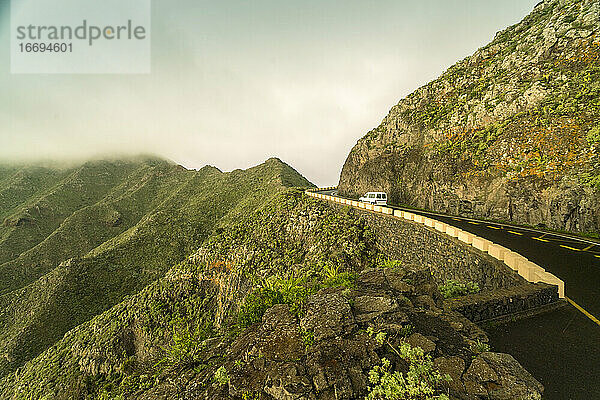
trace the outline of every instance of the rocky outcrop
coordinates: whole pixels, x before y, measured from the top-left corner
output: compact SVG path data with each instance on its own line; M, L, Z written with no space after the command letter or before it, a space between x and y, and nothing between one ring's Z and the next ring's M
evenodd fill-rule
M386 191L393 202L458 215L484 218L579 232L597 232L600 227L600 127L598 123L600 112L600 7L596 0L546 0L538 5L522 22L498 33L492 43L450 68L438 79L419 89L393 107L380 125L358 141L345 162L338 187L342 194L356 196L372 190Z
M368 393L370 369L384 358L391 360L394 370L407 372L407 363L394 352L404 342L421 349L432 358L437 369L452 378L437 389L439 393L448 393L453 399L540 399L543 388L511 355L490 352L474 353L474 343L487 341L485 334L476 326L455 312L443 309L443 302L427 271L416 268L412 270L367 270L361 273L354 289L332 288L320 290L309 298L305 316L294 316L287 305L277 305L266 311L260 323L250 327L229 345L218 350L224 352L224 360L201 376L205 378L222 366L229 372L228 384L211 383L207 388L193 381L184 391L188 397L215 399L235 398L300 399L351 399L364 398ZM385 341L378 340L369 332L385 333ZM398 290L400 281L405 282Z
M490 399L514 399L531 400L540 398L540 393L543 389L542 385L533 378L511 355L499 353L484 352L477 356L463 375L463 380L465 387L470 393L481 396L489 396Z

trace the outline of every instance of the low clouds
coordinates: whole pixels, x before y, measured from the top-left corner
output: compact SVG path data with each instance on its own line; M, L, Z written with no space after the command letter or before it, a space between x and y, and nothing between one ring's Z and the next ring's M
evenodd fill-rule
M346 155L358 139L378 124L392 106L416 88L437 76L452 64L491 40L495 32L519 20L533 8L535 1L513 0L499 3L492 1L428 1L420 3L393 1L369 2L301 2L282 5L277 2L200 2L188 0L179 2L155 1L153 5L153 62L151 75L9 75L8 51L0 52L0 159L81 158L100 154L154 152L195 169L209 163L225 170L248 167L275 155L289 163L317 184L335 184ZM0 20L0 41L8 47L7 17L5 8Z

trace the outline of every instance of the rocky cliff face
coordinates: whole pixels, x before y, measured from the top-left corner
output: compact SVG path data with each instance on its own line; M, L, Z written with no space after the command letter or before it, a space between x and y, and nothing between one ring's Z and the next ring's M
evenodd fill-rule
M538 5L522 22L498 33L492 43L447 70L441 77L416 91L393 107L381 124L357 142L348 157L341 174L339 189L344 194L355 195L374 190L388 191L392 201L451 214L471 216L578 232L597 232L600 226L600 3L594 0L546 0Z
M443 309L443 301L427 270L371 269L360 273L355 289L330 288L321 290L308 298L305 315L300 319L291 313L288 305L276 305L266 311L260 323L249 328L231 343L224 344L226 356L223 366L229 371L229 382L225 385L214 384L197 390L198 384L188 385L187 392L192 397L213 399L262 398L282 400L293 399L379 399L374 390L373 367L391 359L392 370L407 374L410 368L409 361L397 352L403 345L422 349L426 355L418 361L424 369L432 361L433 368L446 376L447 380L439 385L429 398L444 399L440 394L450 394L452 399L540 399L544 388L511 355L489 352L476 353L477 341L487 340L484 333L460 315Z

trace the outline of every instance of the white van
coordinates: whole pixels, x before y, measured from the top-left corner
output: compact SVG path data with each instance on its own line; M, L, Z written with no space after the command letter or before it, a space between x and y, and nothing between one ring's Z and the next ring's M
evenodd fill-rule
M374 205L387 205L387 194L383 192L369 192L364 195L364 196L359 198L359 201L373 204Z

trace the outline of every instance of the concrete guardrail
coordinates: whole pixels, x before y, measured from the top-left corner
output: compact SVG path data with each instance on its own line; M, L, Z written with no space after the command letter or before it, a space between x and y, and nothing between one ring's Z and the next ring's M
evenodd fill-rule
M308 189L305 193L309 196L351 206L355 208L363 209L424 225L446 235L456 238L460 241L488 254L492 257L503 262L510 268L515 271L527 281L535 283L541 282L558 286L559 297L564 299L565 295L564 282L552 274L546 271L540 266L532 262L522 255L500 245L435 219L406 211L398 210L394 210L388 207L374 205L354 200L347 199L335 196L325 195L313 192L328 190L333 190L337 187L320 188Z

